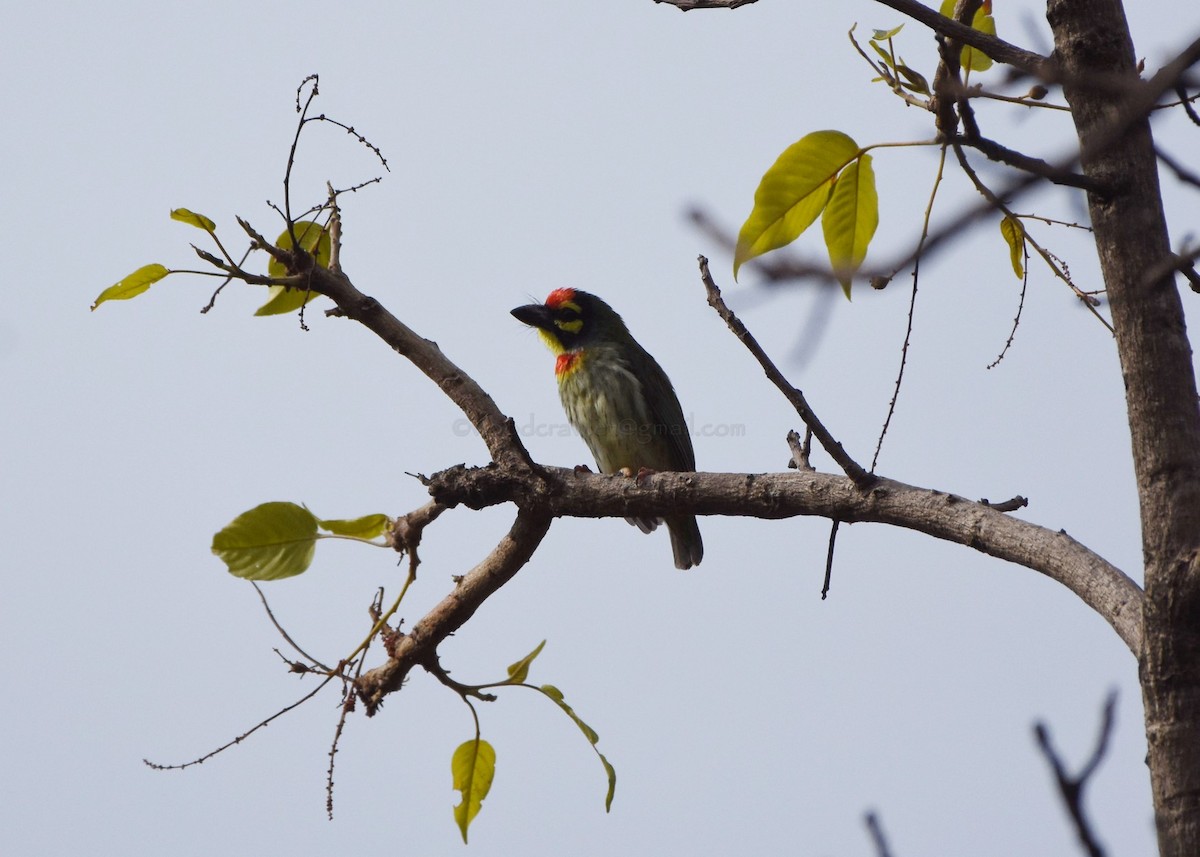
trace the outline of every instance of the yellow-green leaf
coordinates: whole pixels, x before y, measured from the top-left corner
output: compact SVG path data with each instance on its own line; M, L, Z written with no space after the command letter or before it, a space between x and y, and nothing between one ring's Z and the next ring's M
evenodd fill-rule
M294 229L301 248L314 256L317 266L328 267L331 253L331 244L328 232L315 222L301 221L294 224ZM273 277L285 277L288 273L279 261L272 257L268 260L268 274ZM289 251L293 246L290 231L285 229L275 242L275 246Z
M114 300L127 300L143 293L154 283L162 279L172 272L164 266L156 263L141 267L115 284L102 291L91 306L92 312L103 302Z
M273 580L300 574L309 567L314 553L318 519L303 506L288 502L267 502L241 514L213 537L212 551L225 562L231 575L253 580Z
M1010 258L1015 275L1019 280L1024 278L1025 233L1022 224L1013 217L1005 216L1000 223L1000 231L1010 250Z
M343 519L323 520L319 521L319 527L337 535L363 539L372 539L384 534L392 520L385 514L373 514L354 519Z
M878 199L870 155L864 154L838 174L830 200L822 217L823 232L831 263L848 299L851 291L851 276L861 265L878 224Z
M883 30L875 29L871 38L872 41L885 41L890 39L897 35L903 28L904 24L903 23L889 30Z
M171 211L170 218L196 227L210 233L215 231L215 223L207 217L201 214L195 213L185 208L178 208Z
M531 663L541 652L547 642L544 639L537 647L522 659L510 665L507 669L509 678L507 683L512 684L520 684L526 681Z
M478 737L460 745L453 754L452 763L453 788L462 794L462 802L454 808L454 815L464 841L467 842L469 825L478 813L491 787L495 770L495 750L489 743Z
M828 201L834 179L845 166L856 159L860 150L855 141L842 132L827 130L810 133L786 149L763 177L756 191L753 209L740 230L734 260L734 277L743 263L762 254L790 243L814 222Z
M268 300L254 312L254 316L268 316L286 314L296 311L315 298L320 297L318 293L302 288L289 287L281 285L268 286Z
M977 71L984 71L992 67L993 61L983 53L970 47L963 47L961 54L960 61L962 68ZM985 0L972 18L972 28L991 35L996 35L995 21L992 15L992 0ZM956 0L943 0L939 12L946 17L953 18Z
M292 313L320 295L307 289L280 285L270 286L267 301L255 312L255 316L267 316ZM295 224L295 232L301 247L313 256L317 265L321 267L328 267L331 253L331 244L328 232L315 222L301 221ZM268 262L268 274L273 277L286 277L288 273L283 264L272 256ZM275 242L275 246L289 251L293 246L290 231L284 230Z
M542 693L552 700L568 715L581 731L592 746L605 770L608 783L605 804L606 811L610 811L612 801L615 794L616 773L614 768L600 751L597 746L599 735L577 715L571 706L566 703L563 693L555 686L547 684L538 688Z
M963 48L960 61L963 68L975 71L985 71L993 66L993 60L981 51L968 46ZM977 12L972 23L972 28L990 35L996 35L995 21L990 13L991 7L990 2L985 2Z
M875 42L869 42L870 46L880 57L884 64L885 68L894 68L894 62L890 53Z

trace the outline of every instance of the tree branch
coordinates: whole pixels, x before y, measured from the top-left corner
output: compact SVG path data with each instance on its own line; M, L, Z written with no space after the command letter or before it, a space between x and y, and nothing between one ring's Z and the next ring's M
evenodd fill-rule
M1085 814L1082 803L1084 789L1105 755L1115 720L1115 707L1117 696L1115 691L1110 693L1105 703L1101 728L1093 754L1078 776L1073 777L1067 773L1064 763L1052 744L1047 726L1040 722L1035 725L1035 737L1053 772L1063 801L1076 829L1081 845L1090 857L1102 857L1104 851L1098 843Z
M709 9L724 8L733 9L756 2L758 0L654 0L655 3L664 3L677 8L684 12L701 9Z
M981 503L941 491L917 487L877 476L872 489L863 492L848 477L807 471L758 474L724 473L658 473L636 480L545 466L543 480L520 479L494 465L471 469L460 465L440 472L427 479L431 496L445 506L463 505L475 509L512 501L526 513L549 517L653 517L668 514L730 515L772 519L815 515L848 523L869 522L888 524L956 543L1039 572L1066 586L1106 620L1135 654L1141 645L1142 590L1123 572L1067 535L1007 515Z
M450 634L462 627L484 601L515 575L529 560L547 532L550 524L550 517L542 513L522 510L508 533L486 558L461 579L455 589L440 602L406 634L398 633L389 640L388 648L389 658L385 663L363 674L355 683L357 693L364 703L368 717L375 714L388 693L399 690L411 669L435 656L437 646Z
M1012 66L1043 80L1054 80L1057 74L1056 65L1052 59L1026 50L942 15L933 9L915 0L875 0L881 4L889 7L925 25L936 32L959 43L978 49L995 61Z
M811 409L801 391L789 383L745 326L726 305L710 273L707 259L702 255L698 258L702 280L706 289L709 303L760 364L769 379L792 405L808 428L843 471L861 488L867 489L874 483L874 477L849 456Z
M337 305L337 314L357 321L372 331L394 350L407 359L437 385L465 415L483 439L493 460L526 476L536 476L537 469L520 439L511 419L505 416L488 393L475 381L441 352L436 343L419 336L374 299L360 292L345 274L318 267L313 267L311 289L332 299Z

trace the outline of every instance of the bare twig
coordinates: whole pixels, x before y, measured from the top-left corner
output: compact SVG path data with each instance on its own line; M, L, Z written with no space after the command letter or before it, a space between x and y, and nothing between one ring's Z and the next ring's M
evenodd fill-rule
M912 335L915 312L915 303L918 291L920 265L923 246L928 236L933 207L943 178L946 158L946 149L944 145L940 150L937 171L924 213L922 224L922 230L912 262L912 287L906 321L906 328L900 355L900 364L886 415L878 437L871 465L871 473L875 471L881 452L883 442L896 409L907 363L907 357Z
M162 764L153 762L148 759L143 759L144 764L155 770L182 770L202 763L224 751L242 742L277 719L300 706L312 698L338 675L332 674L323 679L313 690L296 701L273 714L225 744L195 759L184 763L174 764Z
M1097 841L1084 812L1082 804L1083 790L1105 755L1114 724L1117 695L1115 690L1108 695L1104 708L1102 723L1093 754L1079 774L1073 777L1067 773L1063 761L1053 747L1047 726L1042 721L1035 725L1036 740L1052 769L1064 804L1074 824L1082 846L1091 857L1102 857L1104 851Z
M1012 512L1024 507L1028 506L1028 499L1022 496L1018 495L1006 501L994 503L984 498L979 501L981 504L1001 512Z
M1054 254L1047 250L1022 227L1022 233L1025 244L1033 248L1056 276L1066 284L1094 317L1104 325L1110 334L1114 333L1112 324L1097 311L1098 301L1078 287L1072 280L1065 264ZM963 171L981 195L1000 213L1016 221L1017 217L1006 203L989 188L980 178L967 159L962 147L956 143L953 148Z
M725 303L710 273L707 259L701 255L698 259L702 279L708 295L708 302L753 355L771 381L783 394L826 451L858 487L865 490L871 488L874 478L855 462L815 415L800 390L792 385L774 364L745 326Z
M831 580L833 561L835 553L836 541L840 520L834 518L831 523L831 527L828 542L827 553L824 577L821 593L821 600L825 600L831 586Z
M684 12L702 9L716 9L720 8L733 9L756 2L758 0L654 0L655 3L663 3L677 8Z
M302 649L291 637L276 619L263 592L256 582L250 581L258 595L271 622L290 646L303 657L308 660L310 664L314 665L327 674L334 672L328 667Z
M811 428L806 428L804 437L802 441L800 435L794 430L789 431L786 437L792 455L788 463L788 468L810 471L815 470L810 462L812 433Z
M864 821L874 845L877 857L891 857L891 853L886 839L876 813L872 811L866 814Z
M1021 286L1017 309L1012 322L1012 326L1004 344L998 355L986 368L990 370L999 365L1012 345L1022 317L1029 279L1029 252L1027 243L1022 240L1021 251L1023 261L1021 273ZM1019 221L1014 221L1024 236L1024 228Z
M978 150L990 160L1016 168L1044 178L1053 183L1099 193L1104 190L1096 181L1080 174L1006 147L992 140L976 134L954 137L954 142L969 146Z

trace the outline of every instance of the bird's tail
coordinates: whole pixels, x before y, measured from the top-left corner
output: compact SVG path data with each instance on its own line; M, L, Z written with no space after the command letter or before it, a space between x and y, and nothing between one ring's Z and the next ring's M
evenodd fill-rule
M666 523L669 531L675 567L681 570L686 570L701 563L703 555L703 543L695 515L685 517L667 518Z

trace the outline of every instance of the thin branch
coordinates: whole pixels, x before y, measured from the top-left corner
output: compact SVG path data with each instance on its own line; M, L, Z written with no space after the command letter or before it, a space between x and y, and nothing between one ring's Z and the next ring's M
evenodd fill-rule
M334 671L310 655L295 642L277 620L263 592L256 582L250 581L261 601L271 622L288 644L311 664L328 674Z
M832 520L828 543L824 577L823 584L821 591L821 600L825 600L830 589L833 562L835 553L837 535L841 521L836 518Z
M889 7L925 25L936 32L959 43L978 49L997 62L1012 66L1043 80L1053 80L1057 72L1056 65L1052 59L1026 50L942 15L933 9L915 0L876 0L881 4Z
M877 857L891 857L891 853L881 825L875 812L871 811L866 814L864 821L873 842Z
M1081 189L1092 192L1100 192L1105 189L1096 181L1073 171L1050 164L1045 161L1006 147L988 138L977 135L958 135L953 142L975 148L992 161L1007 165L1046 179L1052 183Z
M1198 98L1200 98L1200 94L1193 96L1188 96L1185 84L1181 80L1175 87L1175 92L1179 98L1179 103L1183 108L1186 114L1191 121L1198 126L1200 126L1200 116L1195 109L1192 102Z
M388 346L407 359L439 387L463 413L480 435L494 461L506 469L536 477L537 469L522 442L511 418L504 415L489 394L472 378L441 352L436 343L421 337L375 300L359 291L345 274L315 266L311 271L311 289L332 299L337 306L337 314L361 323L382 339Z
M1177 179L1193 186L1200 189L1200 175L1189 169L1180 162L1168 154L1160 147L1156 145L1155 152L1159 160L1163 162L1175 175Z
M1013 344L1022 317L1029 279L1029 253L1027 241L1022 241L1021 252L1023 261L1021 273L1021 286L1017 308L1009 334L997 357L990 363L986 367L989 371L1000 364ZM1023 225L1018 221L1013 221L1018 228L1025 234Z
M802 442L799 434L791 429L787 434L786 439L792 455L788 463L788 468L810 471L816 469L810 464L812 433L811 428L806 428L805 435Z
M911 342L915 312L915 304L918 292L920 264L922 257L922 249L928 237L933 207L943 178L946 159L946 149L943 145L940 150L937 170L923 217L921 234L913 257L912 268L912 284L908 310L906 316L906 327L900 355L900 363L886 415L878 437L871 464L871 472L874 472L881 454L882 445L895 412L907 363L907 356Z
M1052 744L1047 726L1042 721L1035 725L1036 740L1052 769L1064 804L1074 824L1081 844L1090 857L1103 857L1104 851L1097 841L1085 814L1082 803L1084 789L1106 753L1115 720L1116 691L1112 691L1108 696L1104 707L1102 723L1093 754L1079 774L1073 777L1067 773L1064 763Z
M702 9L715 9L720 8L733 9L756 2L758 0L654 0L655 3L661 3L675 7L685 12Z
M1072 280L1064 262L1037 242L1022 226L1023 242L1034 249L1055 275L1069 287L1080 301L1106 328L1110 334L1115 333L1112 324L1100 314L1097 308L1099 302L1078 287ZM1011 208L984 183L970 164L961 146L956 143L953 148L962 170L981 195L1000 213L1015 220L1017 219Z
M802 392L791 384L774 364L745 326L726 305L710 273L707 259L702 255L698 258L702 280L705 286L709 303L756 359L770 380L791 404L822 446L856 485L865 490L871 487L874 480L845 450L819 420L808 404Z
M983 497L979 502L983 505L1001 512L1012 512L1028 506L1028 499L1022 496L1018 495L1006 501L998 502L994 503Z
M174 764L162 764L153 762L148 759L143 759L144 764L155 770L181 770L201 764L222 752L242 742L277 719L300 706L312 698L338 675L332 674L323 679L312 691L306 694L295 702L283 708L223 745L197 758L184 763Z
M485 559L463 577L456 588L440 602L406 634L397 634L389 646L389 661L363 674L355 683L359 698L364 702L368 716L374 715L387 694L399 689L413 667L426 661L444 639L463 625L483 602L515 575L528 561L548 531L552 517L540 512L532 512L522 509L509 532ZM521 480L526 486L533 486L534 480ZM501 473L501 468L493 468L492 472Z

